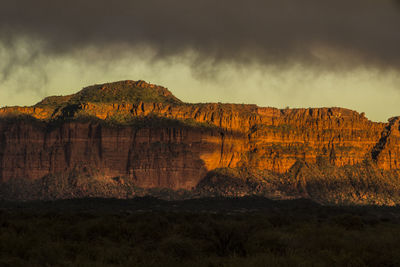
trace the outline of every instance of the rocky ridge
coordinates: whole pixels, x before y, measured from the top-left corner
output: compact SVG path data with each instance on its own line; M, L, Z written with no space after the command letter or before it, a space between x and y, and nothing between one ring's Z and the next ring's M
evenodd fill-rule
M259 107L255 105L225 104L218 103L198 104L184 103L172 95L166 88L141 81L122 81L114 83L90 86L73 95L46 98L32 107L8 107L0 109L0 197L10 199L48 199L99 196L125 198L148 194L164 197L237 196L256 194L279 199L306 197L322 203L377 204L393 205L399 203L400 135L399 117L392 118L386 123L375 123L355 111L341 108L285 109Z

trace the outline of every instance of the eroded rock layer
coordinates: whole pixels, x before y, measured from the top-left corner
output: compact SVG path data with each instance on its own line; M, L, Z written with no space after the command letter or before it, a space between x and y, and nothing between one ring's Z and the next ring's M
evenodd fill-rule
M397 171L400 167L400 126L398 117L391 118L388 123L371 122L362 114L343 108L291 109L264 108L253 105L223 104L186 104L177 99L165 88L143 82L123 81L115 83L87 87L75 95L47 98L33 107L13 107L0 109L0 179L3 185L2 197L31 198L83 197L88 196L131 197L137 195L139 190L162 189L195 191L197 195L205 194L205 188L228 195L211 186L210 175L221 169L242 170L241 181L253 176L251 186L242 186L243 195L261 191L280 198L299 197L309 197L324 202L315 195L315 181L324 184L330 184L343 179L347 181L352 178L380 177L377 181L390 180L392 191L385 193L386 197L368 196L369 192L359 193L356 187L343 198L355 203L371 203L390 204L397 203L396 186L399 182ZM335 188L335 194L329 196L329 202L335 202L335 197L340 201L341 197ZM309 169L318 168L305 174L304 165ZM321 162L327 167L321 172ZM32 192L26 187L30 183Z

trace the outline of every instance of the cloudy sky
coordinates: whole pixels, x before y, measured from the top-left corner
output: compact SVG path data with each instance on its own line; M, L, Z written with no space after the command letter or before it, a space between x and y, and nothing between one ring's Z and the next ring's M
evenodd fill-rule
M262 106L287 107L321 107L340 106L366 113L367 117L375 121L386 121L390 116L400 115L400 1L390 0L198 0L67 0L0 0L0 106L21 105L32 105L47 95L60 95L74 93L86 85L128 79L137 80L141 79L168 87L181 100L189 102L213 102L254 103Z

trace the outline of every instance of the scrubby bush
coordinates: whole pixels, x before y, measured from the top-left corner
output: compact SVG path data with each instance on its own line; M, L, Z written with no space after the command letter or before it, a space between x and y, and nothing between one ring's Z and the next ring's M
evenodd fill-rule
M313 205L307 202L283 202L276 206L272 201L265 201L263 205L256 199L240 200L250 208L260 207L258 212L233 212L236 202L232 200L191 200L190 202L174 203L160 202L153 199L146 199L146 205L135 208L136 202L124 202L99 200L93 204L78 201L50 203L44 210L40 203L30 208L21 208L20 204L0 210L0 266L256 266L400 266L400 226L395 208L389 210L374 208L370 209L322 207ZM228 211L217 210L216 206L230 208ZM267 205L269 210L261 211ZM123 207L125 211L119 212Z

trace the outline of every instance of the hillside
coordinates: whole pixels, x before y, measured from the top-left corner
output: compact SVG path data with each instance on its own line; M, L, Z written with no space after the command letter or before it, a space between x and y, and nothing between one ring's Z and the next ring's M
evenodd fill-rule
M48 97L32 107L12 107L0 109L0 199L49 199L87 197L106 197L129 198L151 194L163 198L189 198L205 196L231 196L260 195L275 199L309 198L324 204L367 204L394 205L400 203L400 130L399 117L392 118L386 123L372 122L358 112L342 108L286 109L266 108L253 105L231 104L192 104L184 103L172 95L166 88L141 81L123 81L86 87L74 95Z
M132 103L132 104L141 102L150 103L168 103L172 104L182 102L172 95L166 88L147 83L143 81L122 81L118 82L95 85L84 88L82 90L75 94L67 96L59 96L47 97L34 106L40 107L44 107L48 106L53 107L59 107L65 104L68 105L82 104L91 102L96 103Z

